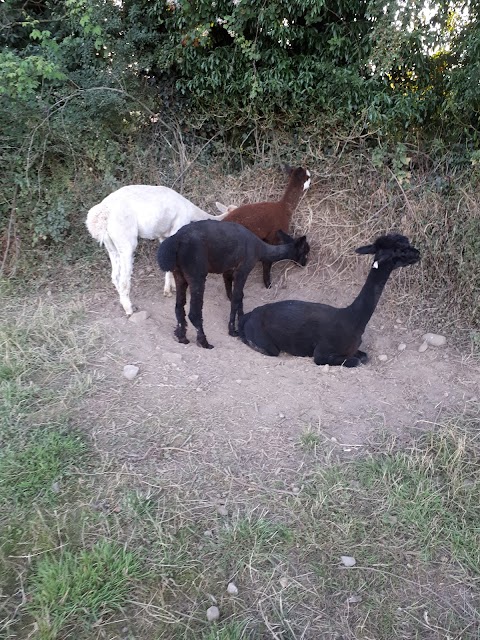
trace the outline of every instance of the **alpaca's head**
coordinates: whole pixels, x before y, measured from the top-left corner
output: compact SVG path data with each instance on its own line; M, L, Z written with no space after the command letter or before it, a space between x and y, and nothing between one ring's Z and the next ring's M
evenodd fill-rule
M373 244L360 247L355 250L359 254L374 254L374 262L372 268L388 267L394 269L417 263L420 259L420 252L414 247L410 243L407 237L399 234L389 234L378 237Z
M290 177L289 183L287 188L290 188L302 186L302 190L305 191L310 187L311 181L311 174L309 170L301 167L293 168L288 165L285 165L284 168L285 171Z
M292 259L300 265L305 266L307 262L310 250L310 246L305 236L294 238L280 230L277 231L277 236L282 244L293 244L295 248L295 255Z

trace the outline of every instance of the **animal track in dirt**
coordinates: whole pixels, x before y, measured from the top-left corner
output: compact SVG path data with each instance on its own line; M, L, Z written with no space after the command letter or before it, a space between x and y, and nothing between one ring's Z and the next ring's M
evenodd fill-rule
M133 300L150 316L137 324L128 320L118 305L114 289L103 282L90 306L90 321L101 325L113 341L103 364L109 381L86 408L104 425L95 434L98 446L137 470L171 474L176 479L188 477L201 464L239 478L254 472L263 478L271 478L286 470L298 469L306 455L300 446L302 434L311 432L341 452L365 452L380 429L401 436L404 430L432 426L441 416L465 410L478 390L479 368L452 347L430 348L425 353L418 353L421 337L430 327L408 321L410 309L393 304L386 291L365 332L362 348L369 354L370 363L353 369L316 367L311 358L300 358L282 354L276 359L257 353L227 333L229 306L221 276L209 275L205 288L204 329L215 349L200 349L195 343L195 331L189 323L187 335L192 341L187 345L180 344L173 338L175 298L162 297L162 276L146 256L141 256L133 283ZM264 290L258 266L250 275L245 288L245 311L265 302L291 298L325 302L339 306L347 304L364 283L360 273L354 283L330 282L328 277L313 277L307 270L286 266L274 268L272 290ZM127 363L140 367L134 382L123 379L122 370ZM378 355L387 355L387 361L380 361Z

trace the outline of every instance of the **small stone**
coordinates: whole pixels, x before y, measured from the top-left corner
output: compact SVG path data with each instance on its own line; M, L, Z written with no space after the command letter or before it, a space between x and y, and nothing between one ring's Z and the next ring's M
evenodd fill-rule
M388 360L388 356L384 354L378 356L378 360L381 362L386 362Z
M397 324L402 324L402 320L401 318L397 318L396 321Z
M241 384L242 382L242 380L241 379L237 379L234 381L238 384Z
M442 335L438 334L428 333L422 336L423 339L428 345L438 347L445 346L446 344L446 337Z
M198 380L200 375L194 374L190 376L189 375L188 380L194 382Z
M353 595L348 598L347 599L347 603L350 604L354 604L362 602L362 597L359 595Z
M300 492L300 488L295 486L292 488L292 492L295 494L299 494Z
M236 585L232 582L230 582L227 586L227 592L231 595L237 595L238 593L238 589Z
M282 576L279 581L280 584L282 588L286 588L289 586L290 582L287 576Z
M213 531L211 530L206 530L203 535L205 536L203 537L212 538L213 536Z
M129 318L129 321L134 323L139 324L145 321L150 317L150 314L146 311L144 310L133 313Z
M53 482L51 486L51 489L53 493L58 494L60 491L60 487L59 482Z
M426 351L428 348L428 344L427 342L423 342L418 348L418 352L422 353Z
M340 558L343 565L347 567L351 567L355 566L356 562L355 558L350 556L341 556L341 558Z
M281 413L279 413L279 418L283 419L284 417L285 419L285 414Z
M219 619L220 615L220 612L218 607L216 606L212 606L207 609L206 615L207 619L209 622L213 622Z
M219 505L217 508L217 513L221 516L228 516L228 512L227 508L223 505Z
M47 296L50 297L51 297L52 293L50 289L49 288L46 292Z
M133 380L137 375L139 371L139 367L134 365L125 365L123 369L123 376L129 380Z
M164 352L162 355L162 359L166 362L172 364L179 364L181 363L183 359L181 354L176 353L172 352Z
M397 348L400 352L405 350L407 345L404 343L400 343Z
M328 373L330 368L330 365L329 364L325 364L323 367L323 372Z

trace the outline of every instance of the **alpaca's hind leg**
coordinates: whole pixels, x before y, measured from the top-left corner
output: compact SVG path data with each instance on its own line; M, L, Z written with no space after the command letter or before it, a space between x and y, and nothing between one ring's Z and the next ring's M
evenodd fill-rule
M203 321L202 314L206 275L202 276L196 277L194 282L190 281L191 292L190 309L188 317L191 322L197 330L197 345L211 350L214 346L209 344L203 329Z
M171 297L172 295L172 291L176 290L175 280L173 275L172 272L166 272L165 275L165 279L164 290L163 295L166 297Z
M187 326L185 310L186 298L188 283L181 272L175 271L173 275L176 285L176 300L175 311L177 322L177 326L174 333L180 343L187 344L190 342L186 337L186 332Z
M231 301L231 309L228 327L229 335L234 337L238 336L238 332L236 329L236 318L240 319L243 315L243 292L247 277L249 272L245 273L243 272L237 272L234 274L233 291Z
M263 278L265 286L267 289L271 287L271 275L272 263L267 261L262 261L263 269Z
M106 248L110 259L112 270L111 280L118 292L119 292L120 270L120 257L114 243L107 237L104 241L105 248Z
M130 251L124 251L119 253L120 272L119 279L119 284L118 288L120 297L120 303L129 317L137 308L132 305L130 298L131 277L133 269L133 258L134 248Z

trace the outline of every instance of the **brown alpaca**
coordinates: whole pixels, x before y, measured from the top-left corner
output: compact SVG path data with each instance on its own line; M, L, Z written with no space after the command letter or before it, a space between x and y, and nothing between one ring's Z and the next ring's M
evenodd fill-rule
M299 167L295 169L285 167L290 176L289 181L282 197L279 201L253 203L234 208L231 204L228 208L217 202L217 206L223 213L228 213L222 220L239 223L251 231L262 240L270 244L279 244L277 232L289 233L290 222L303 193L309 188L311 180L310 170ZM268 289L271 285L271 263L263 263L264 283Z

